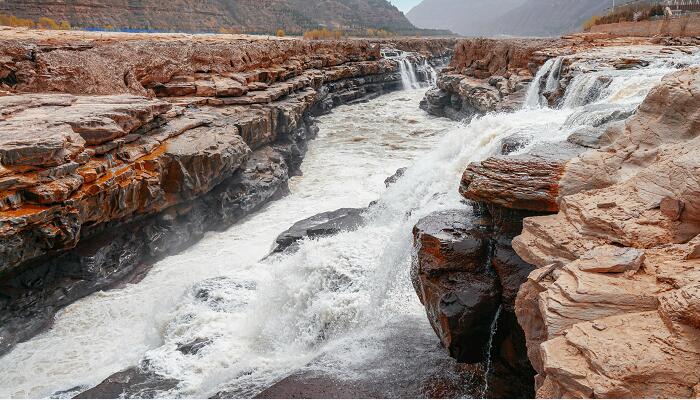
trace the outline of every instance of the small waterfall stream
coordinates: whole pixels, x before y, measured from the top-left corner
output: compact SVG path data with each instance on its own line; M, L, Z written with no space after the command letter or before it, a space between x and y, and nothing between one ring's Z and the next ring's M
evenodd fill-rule
M96 385L111 374L140 363L177 384L156 393L158 397L210 397L221 391L240 397L253 396L293 373L321 373L357 387L371 387L386 397L421 397L425 380L451 365L446 354L437 350L436 339L410 282L411 230L419 219L435 211L466 207L457 191L464 167L499 151L501 140L517 133L532 138L531 144L552 144L565 140L575 129L592 123L587 108L635 108L664 75L677 69L677 64L659 62L647 68L630 71L604 70L610 81L593 99L578 93L590 93L594 80L583 73L573 81L564 95L564 107L555 110L539 105L541 81L558 63L551 59L540 69L529 90L526 107L511 114L488 114L465 125L428 116L417 108L425 90L398 91L368 103L341 107L320 119L320 137L312 142L302 168L304 173L290 182L290 195L271 204L224 232L212 232L190 249L158 262L141 282L88 296L59 312L51 329L17 347L0 359L0 398L44 397L73 388L83 389ZM366 224L355 231L301 242L296 252L267 256L275 237L297 220L342 207L361 207L376 200L365 214ZM382 180L401 166L409 166L402 178L386 189ZM401 62L406 88L414 86L416 74ZM198 342L204 343L195 354L187 354L179 350L183 344ZM498 313L492 326L492 340L497 330Z
M498 320L500 316L502 309L502 303L498 308L495 314L491 325L489 339L487 344L485 353L487 358L485 362L484 374L483 381L483 387L481 391L481 398L485 398L488 392L489 384L489 375L491 371L492 362L492 358L491 354L493 345L493 341L498 329Z

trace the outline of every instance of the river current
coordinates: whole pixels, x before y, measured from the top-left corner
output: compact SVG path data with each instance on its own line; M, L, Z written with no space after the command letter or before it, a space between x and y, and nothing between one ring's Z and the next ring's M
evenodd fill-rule
M497 152L502 139L517 133L532 138L530 145L563 141L576 129L591 124L602 110L635 108L650 89L677 66L664 62L638 71L609 71L610 84L591 95L592 79L576 78L561 109L542 107L536 93L523 110L508 114L490 114L465 124L429 116L417 107L426 89L412 89L385 95L367 103L340 107L319 119L320 135L311 142L300 175L291 179L289 195L270 204L224 232L210 233L192 248L156 263L143 280L84 298L59 312L51 329L22 344L0 359L0 398L70 396L95 385L114 373L138 364L179 383L156 394L165 397L209 397L221 392L238 397L253 396L291 374L319 374L350 382L378 382L384 396L418 397L430 394L431 383L460 378L455 365L440 347L412 287L409 276L413 225L422 217L439 210L467 207L456 191L465 166ZM355 231L302 242L296 252L267 256L277 235L297 221L313 215L343 207L363 207L376 200L367 212L367 223ZM409 167L403 177L387 189L383 180L401 167ZM191 355L178 349L185 343L201 343L200 350ZM545 68L560 68L552 61Z

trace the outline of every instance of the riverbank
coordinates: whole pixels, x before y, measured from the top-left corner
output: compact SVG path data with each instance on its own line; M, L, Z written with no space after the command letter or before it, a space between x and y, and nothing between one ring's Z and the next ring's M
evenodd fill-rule
M317 132L313 118L341 104L370 100L383 93L403 88L401 69L411 66L413 80L429 80L429 59L441 60L451 53L449 40L424 41L409 39L383 43L390 48L416 51L409 64L382 57L380 43L361 40L329 41L281 40L231 35L104 34L80 32L56 32L3 29L0 72L4 107L0 139L2 194L0 199L2 308L0 352L5 352L50 325L54 312L77 299L120 282L139 279L147 267L160 258L191 246L209 230L222 230L287 191L288 178L296 174L308 142Z

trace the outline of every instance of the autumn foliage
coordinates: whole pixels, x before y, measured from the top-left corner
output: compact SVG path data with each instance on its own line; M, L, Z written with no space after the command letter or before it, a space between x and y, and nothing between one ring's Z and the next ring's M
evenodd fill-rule
M42 17L35 21L31 19L19 18L13 15L9 15L0 14L0 25L15 27L22 27L43 29L62 30L68 30L72 28L68 21L62 21L59 23L52 19L47 17Z

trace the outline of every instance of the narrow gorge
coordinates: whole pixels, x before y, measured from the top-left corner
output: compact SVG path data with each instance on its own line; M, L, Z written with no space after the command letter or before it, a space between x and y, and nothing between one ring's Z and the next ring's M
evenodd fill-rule
M0 398L310 398L692 397L700 395L700 274L700 169L698 153L700 54L697 39L612 37L602 34L582 34L553 39L350 39L319 41L238 35L139 34L37 31L0 29L0 346Z

